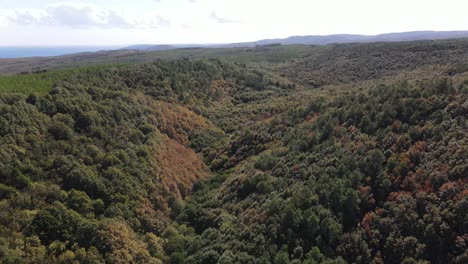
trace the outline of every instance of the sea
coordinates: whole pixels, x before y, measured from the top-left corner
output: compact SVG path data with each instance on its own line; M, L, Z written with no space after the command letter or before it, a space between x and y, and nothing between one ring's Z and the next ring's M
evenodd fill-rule
M56 56L76 53L87 52L94 52L104 50L110 50L122 48L117 46L54 46L28 47L0 46L0 58L14 58L33 57L37 57Z

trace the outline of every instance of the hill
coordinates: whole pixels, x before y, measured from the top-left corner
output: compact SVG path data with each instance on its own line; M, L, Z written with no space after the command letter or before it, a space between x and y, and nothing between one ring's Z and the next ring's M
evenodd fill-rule
M167 60L185 58L218 58L229 59L239 62L251 62L253 57L258 62L282 62L314 54L316 50L321 50L335 47L339 44L384 42L390 44L394 44L398 47L397 41L414 42L417 47L423 42L429 45L438 44L464 43L468 37L468 31L449 31L445 32L429 31L395 33L372 36L356 35L298 36L282 39L263 40L252 42L210 45L189 44L185 45L136 45L116 50L80 53L60 56L5 59L0 59L0 74L15 74L23 72L33 72L37 69L48 70L84 66L106 64L139 63L150 62L156 59L162 59Z
M344 34L326 35L294 36L282 39L269 39L261 40L251 43L257 45L265 45L278 43L284 45L296 44L311 45L322 45L344 43L360 43L383 42L401 42L406 41L429 40L438 40L447 39L464 38L468 38L468 31L415 31L413 32L391 33L375 35L362 35Z
M199 45L195 44L179 45L137 45L126 48L129 49L134 49L142 51L149 51L164 50L182 48L192 48L196 47L203 48L224 48L247 47L251 47L269 45L323 45L334 44L357 43L388 42L419 41L417 40L438 40L464 38L468 38L468 31L414 31L412 32L391 33L374 35L344 34L320 35L291 36L286 38L266 39L249 42L244 42L225 44L211 44Z
M429 74L436 72L435 67L446 68L445 71L453 71L453 74L468 67L468 47L466 39L457 41L433 41L389 43L354 44L343 44L331 46L327 49L323 49L319 52L314 52L309 55L279 66L276 71L286 77L314 87L330 84L347 83L371 79L375 79L409 73L416 70L425 71Z
M123 48L125 50L131 50L150 51L156 51L167 50L176 49L179 47L172 45L154 45L146 44L142 44L140 45L134 45Z
M79 62L72 57L48 61L48 72L0 76L0 259L2 263L385 263L467 263L468 223L466 217L468 207L467 156L468 76L466 39L396 43L341 44L322 46L268 46L227 49L189 49L154 52L119 51L112 54L83 54Z

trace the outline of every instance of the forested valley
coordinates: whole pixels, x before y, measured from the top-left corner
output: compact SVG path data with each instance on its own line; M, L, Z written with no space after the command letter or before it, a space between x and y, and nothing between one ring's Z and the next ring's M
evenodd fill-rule
M0 263L265 263L286 264L341 263L468 263L468 39L395 43L345 44L321 46L265 46L228 50L207 49L202 56L187 56L188 50L168 52L163 60L106 62L99 66L54 70L48 72L0 76Z

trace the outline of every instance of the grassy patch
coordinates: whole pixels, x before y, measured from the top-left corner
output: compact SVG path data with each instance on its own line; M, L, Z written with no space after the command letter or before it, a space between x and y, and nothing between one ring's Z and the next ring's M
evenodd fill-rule
M63 80L72 75L75 74L90 72L102 69L118 66L119 65L101 65L97 66L92 66L50 71L42 73L23 74L13 75L8 75L0 76L0 93L23 93L28 94L33 92L35 93L44 94L48 92L53 86L57 81Z
M52 76L48 73L42 73L40 74L12 75L10 76L0 76L0 93L16 92L23 93L29 93L33 92L42 93L46 93L53 85L54 81L58 79L57 76Z

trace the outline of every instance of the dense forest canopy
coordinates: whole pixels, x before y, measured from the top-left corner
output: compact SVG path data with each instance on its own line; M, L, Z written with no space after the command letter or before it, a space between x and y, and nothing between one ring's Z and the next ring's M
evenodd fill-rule
M385 263L468 263L468 65L468 41L333 45L322 47L259 47L248 50L214 51L215 56L184 59L173 50L167 59L140 64L112 65L0 77L0 262L5 263Z

